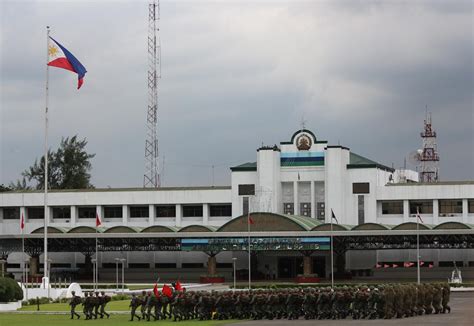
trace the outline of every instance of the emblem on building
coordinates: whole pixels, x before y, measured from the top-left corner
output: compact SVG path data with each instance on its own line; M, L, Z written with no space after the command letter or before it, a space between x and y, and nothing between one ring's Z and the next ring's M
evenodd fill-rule
M299 151L300 150L308 150L311 148L312 142L311 138L307 135L305 134L301 134L296 140L296 145Z

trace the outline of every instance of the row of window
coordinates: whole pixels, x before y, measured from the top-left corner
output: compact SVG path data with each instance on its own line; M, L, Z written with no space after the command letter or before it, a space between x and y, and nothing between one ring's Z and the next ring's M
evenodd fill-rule
M232 215L232 208L230 204L215 204L209 206L209 217L228 217ZM176 205L157 205L155 208L155 217L160 218L172 218L176 217ZM203 205L182 205L182 217L203 217ZM129 218L149 218L149 206L143 206L129 206ZM96 206L79 206L77 209L77 217L80 219L95 219L96 215ZM123 218L123 210L122 206L103 206L103 218ZM52 218L57 219L70 219L71 215L71 211L70 207L52 207ZM26 217L29 219L44 219L44 207L26 207ZM3 219L20 219L20 207L3 207Z
M299 215L310 217L311 217L311 212L312 206L311 208L311 203L306 202L303 202L299 203ZM325 206L324 202L317 202L316 205L316 218L322 220L324 220L324 210L325 210L324 206ZM283 206L283 212L284 214L293 215L295 214L295 210L294 203L289 202L291 203L284 203Z
M462 200L438 200L438 206L439 214L462 214ZM415 214L418 212L421 214L433 214L433 201L429 200L423 200L421 201L409 201L409 210L410 214ZM396 215L403 215L403 201L383 201L382 204L382 214L385 215L395 214ZM468 199L468 213L474 213L474 200Z

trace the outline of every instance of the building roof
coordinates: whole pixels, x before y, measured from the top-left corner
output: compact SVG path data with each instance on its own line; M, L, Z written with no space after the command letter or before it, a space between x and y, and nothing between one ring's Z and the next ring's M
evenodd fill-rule
M378 168L387 171L392 172L396 171L394 169L386 166L355 153L351 152L350 153L350 161L348 165L347 166L348 169L365 168Z
M457 185L474 185L474 180L468 180L466 181L442 181L426 183L417 182L403 183L388 183L387 186L436 186Z
M171 187L149 188L101 188L79 189L48 189L48 193L64 193L87 192L120 192L143 191L149 191L147 192L156 191L189 191L212 190L227 190L231 189L231 186L191 186L189 187ZM13 191L8 191L0 193L0 194L23 193L43 193L45 190L15 190Z
M239 166L230 167L230 170L234 172L243 171L257 171L257 163L255 162L248 162L238 165Z

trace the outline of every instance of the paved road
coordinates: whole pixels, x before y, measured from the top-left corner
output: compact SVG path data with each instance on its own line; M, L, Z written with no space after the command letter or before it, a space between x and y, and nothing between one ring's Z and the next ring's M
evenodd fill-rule
M296 321L280 320L267 320L251 321L231 324L234 326L251 326L255 325L262 326L266 325L270 326L282 326L290 324L307 325L329 325L333 326L340 325L371 325L375 326L386 325L401 325L405 323L415 324L416 326L435 325L452 326L474 325L474 292L467 292L461 293L451 293L451 300L450 305L452 309L451 314L429 315L418 316L409 318L385 320L354 320L350 319L342 320L307 320L301 319Z

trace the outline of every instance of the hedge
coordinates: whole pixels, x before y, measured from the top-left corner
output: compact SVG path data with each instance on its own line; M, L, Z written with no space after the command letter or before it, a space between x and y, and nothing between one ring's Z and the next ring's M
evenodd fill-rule
M0 302L5 302L3 303L22 300L23 298L23 291L14 279L7 277L2 277L4 278L0 278Z

